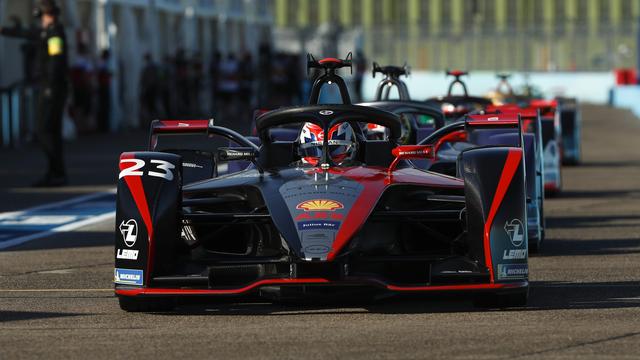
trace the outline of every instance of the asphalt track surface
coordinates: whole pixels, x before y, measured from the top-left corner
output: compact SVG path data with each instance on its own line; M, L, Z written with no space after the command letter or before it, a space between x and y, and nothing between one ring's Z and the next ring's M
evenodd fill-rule
M410 358L640 358L640 148L640 121L627 112L603 107L583 106L584 165L564 168L565 190L560 197L547 201L548 236L541 253L530 258L531 289L529 306L523 309L482 311L475 309L466 297L432 297L340 304L275 305L265 303L189 305L167 314L132 314L121 311L112 290L113 264L113 220L32 241L0 252L0 358L189 358ZM3 174L5 188L0 193L5 199L2 211L15 210L61 197L108 188L110 179L96 185L82 183L54 192L33 192L10 183ZM103 154L105 163L116 161ZM103 166L93 172L110 172ZM132 139L128 144L141 144Z

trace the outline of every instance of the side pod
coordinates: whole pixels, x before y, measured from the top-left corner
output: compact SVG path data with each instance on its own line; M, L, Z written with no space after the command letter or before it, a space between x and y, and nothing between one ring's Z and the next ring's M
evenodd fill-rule
M119 166L120 170L117 191L115 245L115 268L114 281L117 286L138 286L148 287L154 274L160 274L171 266L172 256L176 251L177 241L180 237L180 226L178 216L181 204L182 162L181 157L174 154L158 152L130 152L121 154Z
M470 256L486 266L492 282L526 281L528 277L528 244L526 202L525 167L522 149L513 147L484 147L466 150L460 154L458 161L458 176L464 179L467 216L467 234Z

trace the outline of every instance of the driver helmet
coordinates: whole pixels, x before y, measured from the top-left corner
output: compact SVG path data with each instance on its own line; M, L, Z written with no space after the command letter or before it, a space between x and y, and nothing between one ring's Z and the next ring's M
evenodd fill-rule
M355 159L357 143L355 132L349 123L344 122L333 126L329 131L328 146L329 144L329 156L334 164L338 165ZM317 166L322 155L322 149L324 138L324 132L321 126L311 123L305 123L299 136L299 152L303 163Z
M377 124L369 123L368 123L366 127L366 129L367 139L372 140L384 140L388 138L387 129L386 127Z

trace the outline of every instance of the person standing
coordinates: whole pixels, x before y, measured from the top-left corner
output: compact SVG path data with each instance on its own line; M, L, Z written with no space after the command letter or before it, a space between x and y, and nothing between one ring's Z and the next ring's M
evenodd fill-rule
M141 123L144 128L148 128L153 120L157 118L157 95L159 87L159 79L158 68L149 52L144 55L144 62L145 64L141 73L140 82L140 99L142 119Z
M221 63L219 76L220 76L218 92L218 100L221 102L219 107L222 114L218 113L218 116L226 120L228 118L230 119L237 115L237 96L240 88L239 77L239 63L234 54L230 53L225 60Z
M355 68L354 85L357 101L361 102L365 100L363 100L363 81L365 72L367 67L366 62L367 61L362 51L358 50L356 54L354 62L355 62Z
M103 133L107 133L110 129L111 101L111 94L112 72L110 66L110 53L109 49L104 49L101 53L100 62L98 63L97 80L97 127L99 132Z
M241 129L243 133L248 130L251 125L251 120L252 110L254 107L254 99L253 95L255 74L254 65L251 53L249 52L245 52L242 57L239 63L239 83L238 100L240 104L239 109L238 117L240 121L246 123L241 125Z
M220 75L219 77L221 62L222 64L222 56L220 52L216 50L213 57L209 67L209 70L211 82L210 88L211 94L211 103L210 107L212 115L217 118L218 110L218 97L219 85Z
M59 20L60 9L54 0L42 0L37 4L34 14L40 21L41 27L32 30L20 28L0 28L0 35L24 38L36 44L36 56L34 76L39 87L39 96L37 110L36 135L48 159L48 170L44 177L33 185L37 187L64 186L67 182L67 178L64 164L62 130L63 114L68 91L67 76L68 70L67 45L64 27Z

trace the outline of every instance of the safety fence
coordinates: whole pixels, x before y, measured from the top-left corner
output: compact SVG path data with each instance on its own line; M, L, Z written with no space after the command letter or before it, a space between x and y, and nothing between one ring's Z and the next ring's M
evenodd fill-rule
M442 31L437 33L431 33L420 27L412 28L391 26L363 29L363 48L367 57L385 64L401 64L407 62L416 69L439 70L450 68L457 68L473 70L542 71L608 71L614 68L635 67L637 57L638 25L634 23L623 26L602 25L595 27L582 24L571 24L560 28L543 25L537 26L527 26L515 25L500 31L488 31L472 24L459 32Z

